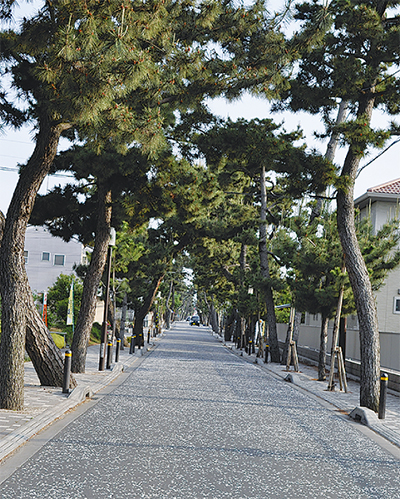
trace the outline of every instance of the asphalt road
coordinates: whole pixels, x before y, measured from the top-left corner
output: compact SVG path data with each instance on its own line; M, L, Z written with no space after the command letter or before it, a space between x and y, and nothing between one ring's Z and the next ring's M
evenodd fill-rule
M28 446L5 464L11 468L14 458L19 466L0 486L0 498L55 498L59 499L104 498L266 498L270 499L337 498L399 499L400 495L400 462L355 425L292 385L233 355L205 329L179 322L151 353L118 384L94 401L80 407L68 424L68 417L53 428L54 435L48 442L42 433L36 439L36 447L30 458Z

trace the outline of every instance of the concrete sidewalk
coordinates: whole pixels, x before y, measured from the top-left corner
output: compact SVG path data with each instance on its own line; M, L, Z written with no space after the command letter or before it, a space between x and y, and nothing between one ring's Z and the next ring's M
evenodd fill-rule
M262 369L283 379L287 378L289 373L291 376L291 382L300 388L316 396L332 405L333 408L342 414L350 415L355 408L352 417L371 428L372 430L400 448L400 394L390 391L387 396L386 413L385 419L378 419L377 414L366 408L360 407L359 397L360 389L359 382L347 376L348 392L339 391L339 383L337 382L336 391L327 391L328 380L323 382L317 380L318 375L317 367L299 362L299 366L300 372L294 372L293 367L288 373L285 366L279 364L265 363L263 359L256 358L255 354L250 355L246 354L244 350L237 350L234 343L226 342L219 336L214 335L228 348L236 355L241 356L244 360L256 364Z
M98 371L100 345L89 346L87 354L86 363L86 372L82 374L74 374L78 386L69 394L63 394L61 387L45 387L41 385L31 362L25 362L25 387L24 396L25 406L23 411L0 410L0 462L28 440L66 412L93 395L113 381L122 373L124 369L132 365L137 361L154 345L157 340L153 338L149 346L146 342L144 349L135 349L135 354L129 354L129 347L120 351L119 362L111 364L111 370ZM112 357L115 359L115 348Z

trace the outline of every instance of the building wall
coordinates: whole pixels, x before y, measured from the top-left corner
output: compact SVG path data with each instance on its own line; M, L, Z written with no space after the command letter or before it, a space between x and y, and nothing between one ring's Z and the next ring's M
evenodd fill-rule
M376 233L385 223L393 218L399 218L399 208L396 198L392 202L388 201L379 200L367 205L366 207L361 210L361 216L362 218L366 216L370 213L371 217L371 221Z
M376 294L379 331L387 333L400 333L400 310L396 311L396 305L400 309L400 267L391 272L387 277L384 285ZM399 206L397 200L393 198L393 202L380 200L369 204L361 210L361 216L364 217L370 214L372 223L376 233L387 221L395 217L399 219Z
M65 242L60 238L54 237L43 227L31 226L27 228L25 240L25 253L26 269L31 289L39 293L43 292L53 285L59 275L64 274L69 275L73 273L73 265L83 263L85 255L84 248L82 244L76 241Z

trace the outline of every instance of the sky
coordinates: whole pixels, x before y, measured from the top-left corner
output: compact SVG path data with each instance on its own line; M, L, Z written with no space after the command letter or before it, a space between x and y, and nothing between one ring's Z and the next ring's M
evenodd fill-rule
M317 149L323 154L326 148L326 142L318 141L314 138L313 133L316 129L322 132L323 128L318 117L313 117L304 113L277 113L271 114L268 101L245 95L241 100L229 103L223 99L217 99L209 103L210 109L220 116L230 117L233 121L241 117L246 119L261 118L272 118L278 123L283 122L286 130L290 131L296 129L298 125L302 128L306 136L306 142L308 147ZM24 164L30 156L34 147L34 133L27 127L17 131L9 130L0 130L0 211L6 212L18 179L18 164ZM361 196L368 188L400 178L400 141L359 174L355 187L355 198ZM66 176L61 174L45 178L40 191L41 195L45 193L56 185L63 185L71 179ZM387 118L375 111L373 119L373 126L382 126L387 122ZM338 152L335 159L336 164L342 165L346 151L343 147ZM361 166L381 152L376 150L361 162ZM27 15L27 7L21 3L21 10L16 14L15 18L23 14ZM61 143L61 148L65 148L67 143ZM33 8L33 4L28 8ZM396 121L400 121L399 117Z

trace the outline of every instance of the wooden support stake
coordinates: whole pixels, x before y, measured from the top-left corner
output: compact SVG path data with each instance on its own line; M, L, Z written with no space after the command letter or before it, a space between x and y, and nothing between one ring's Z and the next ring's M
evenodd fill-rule
M338 369L338 373L340 389L342 391L348 392L347 382L346 377L345 366L341 347L337 346L332 353L331 366L331 370L328 388L328 391L333 391L334 389L333 377L334 373L335 360L337 357Z
M339 290L338 303L335 317L334 321L332 337L331 358L331 363L329 379L327 390L332 392L334 389L334 384L333 379L334 375L335 361L336 351L338 340L339 333L340 319L343 301L344 291L344 286L342 285ZM341 269L343 273L346 271L344 264ZM339 377L340 380L340 374Z
M295 316L295 309L291 306L290 313L290 317L289 328L288 349L286 367L286 371L289 371L290 369L291 358L293 357L294 371L297 372L299 371L298 357L297 352L295 340L294 342L292 338L293 333Z

